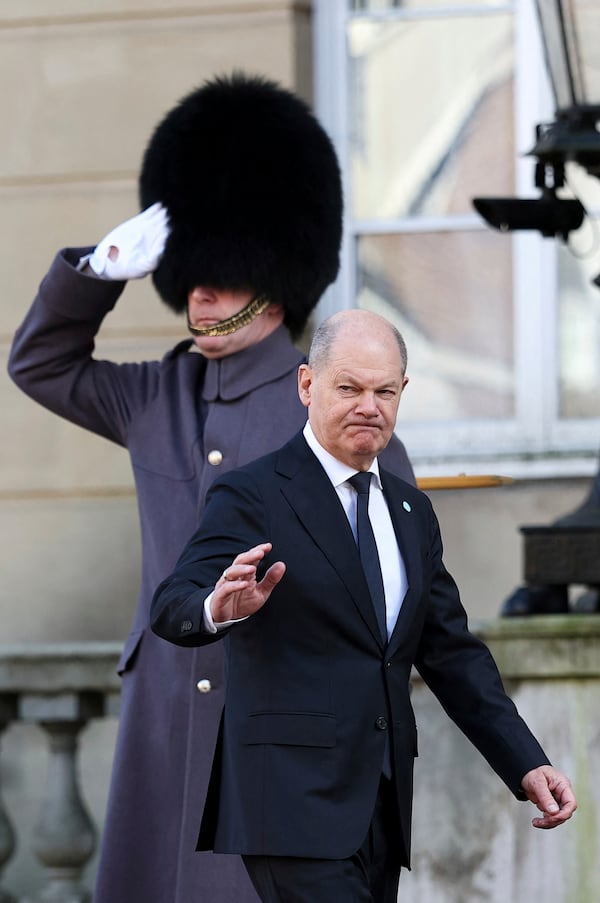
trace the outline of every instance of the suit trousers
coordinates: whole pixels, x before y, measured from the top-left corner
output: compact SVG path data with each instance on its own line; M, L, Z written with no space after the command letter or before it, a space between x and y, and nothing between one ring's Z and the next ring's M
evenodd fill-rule
M396 839L400 835L392 782L382 775L375 807L368 833L358 851L347 859L334 860L273 856L243 856L243 862L262 903L365 903L397 903L400 868Z

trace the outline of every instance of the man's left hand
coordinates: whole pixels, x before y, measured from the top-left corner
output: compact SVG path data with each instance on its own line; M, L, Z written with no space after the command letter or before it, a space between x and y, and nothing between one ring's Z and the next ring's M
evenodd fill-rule
M522 780L521 785L528 799L537 806L543 815L532 820L532 825L537 828L548 829L556 827L569 819L577 808L577 804L572 786L568 778L550 765L542 765L528 772Z

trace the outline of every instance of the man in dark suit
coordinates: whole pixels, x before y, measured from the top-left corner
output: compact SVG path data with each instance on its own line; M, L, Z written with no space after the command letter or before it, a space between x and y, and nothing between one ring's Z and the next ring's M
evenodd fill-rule
M197 848L241 853L261 900L304 903L395 902L401 865L409 865L413 762L417 752L417 732L409 694L410 671L414 664L451 717L518 798L532 800L543 814L532 821L535 827L552 828L569 818L577 806L569 780L554 768L505 693L490 651L470 633L456 586L443 564L439 526L426 495L379 467L377 457L393 433L400 398L406 383L406 350L402 338L387 321L367 311L345 311L329 319L316 331L308 362L299 368L299 394L310 419L305 429L281 449L221 478L209 494L203 520L171 576L158 587L152 606L152 629L166 640L188 647L226 638L227 692L219 742ZM371 472L368 510L369 526L355 475ZM361 559L370 526L377 546L363 566ZM379 588L371 584L376 559Z

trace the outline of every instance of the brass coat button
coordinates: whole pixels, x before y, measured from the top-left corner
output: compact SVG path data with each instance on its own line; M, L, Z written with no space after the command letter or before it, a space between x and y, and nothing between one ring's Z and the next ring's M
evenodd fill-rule
M221 451L217 449L214 449L209 452L207 456L208 463L213 466L217 466L221 464L223 460L223 455Z
M207 693L211 691L212 687L211 681L206 678L198 681L197 684L197 690L201 693Z

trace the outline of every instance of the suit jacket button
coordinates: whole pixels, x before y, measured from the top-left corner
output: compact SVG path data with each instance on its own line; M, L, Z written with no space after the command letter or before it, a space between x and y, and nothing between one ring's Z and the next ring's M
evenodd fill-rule
M217 466L221 464L223 460L223 455L221 451L217 449L212 449L214 450L209 451L207 457L208 462L210 465Z
M198 691L203 694L207 693L211 691L212 687L211 681L206 678L198 681L196 686Z
M387 730L388 724L387 719L383 716L378 716L375 721L375 727L381 731Z

